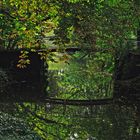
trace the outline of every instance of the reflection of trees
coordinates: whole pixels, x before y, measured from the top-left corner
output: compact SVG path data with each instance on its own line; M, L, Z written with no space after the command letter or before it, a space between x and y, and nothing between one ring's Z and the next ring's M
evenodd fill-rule
M19 105L19 108L22 108L21 114L22 112L26 118L27 122L28 120L33 127L34 125L34 131L35 131L45 139L72 139L72 138L80 140L88 139L90 137L96 138L98 140L105 140L112 139L110 140L133 139L139 139L140 137L139 131L140 127L136 125L136 119L135 112L136 112L131 106L119 105L111 104L113 105L106 105L102 106L102 105L83 106L59 105L54 105L53 103L53 107L52 107L47 104L37 104L29 104L25 103ZM50 108L51 107L51 109L47 109Z
M84 140L90 138L94 138L98 140L117 140L126 139L126 140L133 139L137 139L136 140L140 138L139 129L140 129L139 122L139 113L138 106L134 105L132 106L129 102L127 105L123 104L115 104L115 103L104 105L84 105L86 106L60 104L46 103L30 103L10 104L1 104L0 113L1 119L0 134L7 135L9 134L11 139L15 136L22 139L27 137L28 140L38 137L36 133L42 137L37 139L52 140L59 140L72 139Z
M1 102L0 107L1 105L0 110L1 110L0 113L0 139L3 140L26 140L24 139L33 140L31 139L37 140L41 140L41 137L36 133L33 131L33 127L30 126L29 123L24 120L25 119L18 116L18 112L16 112L17 110L16 111L16 106L13 104L7 104L9 103L2 104Z

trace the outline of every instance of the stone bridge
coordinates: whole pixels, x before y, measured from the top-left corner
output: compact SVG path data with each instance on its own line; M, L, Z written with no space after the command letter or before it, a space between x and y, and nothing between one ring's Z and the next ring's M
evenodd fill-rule
M0 51L0 73L6 74L3 77L6 83L2 83L0 80L1 84L0 89L1 101L7 101L7 100L11 101L16 99L22 101L28 101L43 100L46 96L45 92L44 90L47 85L46 76L48 65L41 59L39 54L37 53L40 52L45 52L47 53L59 51L62 52L70 52L81 51L81 49L79 48L75 48L71 47L73 48L68 48L64 50L58 50L55 48L47 50L39 50L35 52L31 52L30 50L28 56L30 60L30 65L27 65L27 68L21 69L23 68L17 68L17 64L19 60L20 52L20 50L6 51ZM129 52L125 55L124 55L123 59L116 61L115 79L114 86L114 97L117 98L123 97L128 98L140 99L140 53L136 52L128 51ZM3 84L5 87L2 90L1 87ZM8 79L5 79L7 75ZM87 50L85 51L89 51L91 50ZM99 50L95 50L93 51L97 51Z

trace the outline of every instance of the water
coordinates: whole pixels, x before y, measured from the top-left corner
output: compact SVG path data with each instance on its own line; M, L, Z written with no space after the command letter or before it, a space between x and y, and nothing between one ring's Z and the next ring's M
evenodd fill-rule
M78 54L74 54L70 61L55 63L49 62L49 69L47 79L47 85L45 89L46 99L48 100L41 102L12 102L0 103L0 140L20 140L24 139L31 140L140 140L140 107L139 102L133 102L126 100L128 99L116 101L112 100L113 96L113 82L114 63L113 58L111 55L101 54L96 54L83 57L85 54L80 54L76 53ZM88 104L82 103L86 101L90 103ZM22 89L22 93L25 91ZM105 102L101 101L105 100Z
M135 106L131 106L109 105L89 106L83 107L85 106L73 106L59 105L41 104L22 103L20 104L1 104L2 108L0 114L0 138L3 139L15 140L26 139L32 140L32 139L61 140L90 140L88 139L107 140L109 139L114 140L139 140L140 136L139 131L140 130L139 123L139 113Z

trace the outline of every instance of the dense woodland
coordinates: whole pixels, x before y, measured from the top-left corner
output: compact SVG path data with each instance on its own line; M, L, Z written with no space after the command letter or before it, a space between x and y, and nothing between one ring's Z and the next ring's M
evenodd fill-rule
M0 0L0 52L7 51L20 50L20 55L17 66L19 69L26 68L30 63L29 52L36 52L40 55L42 60L46 62L47 68L47 75L45 91L48 97L45 103L11 103L1 104L0 121L6 123L1 123L0 132L0 137L11 140L17 139L56 140L109 140L137 140L140 138L139 125L140 121L139 98L137 98L140 88L139 65L140 52L139 45L136 41L139 36L138 34L140 26L140 4L139 0L26 0L22 1L18 0ZM12 80L7 77L7 73L0 68L0 92L4 93ZM132 98L131 93L137 94L137 96ZM66 51L70 48L71 51Z

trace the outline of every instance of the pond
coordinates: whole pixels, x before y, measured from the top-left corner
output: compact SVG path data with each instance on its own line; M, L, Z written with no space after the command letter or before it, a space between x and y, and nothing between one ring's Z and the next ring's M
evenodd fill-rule
M140 107L139 102L132 102L125 100L121 101L121 99L117 102L113 100L113 83L114 61L111 55L102 54L102 58L98 53L86 56L84 53L77 53L70 55L71 59L67 61L65 58L64 60L57 62L48 61L49 69L47 73L46 85L45 90L46 97L45 102L3 102L0 103L0 139L5 140L50 140L118 140L140 140ZM24 88L22 88L21 94L24 92Z

